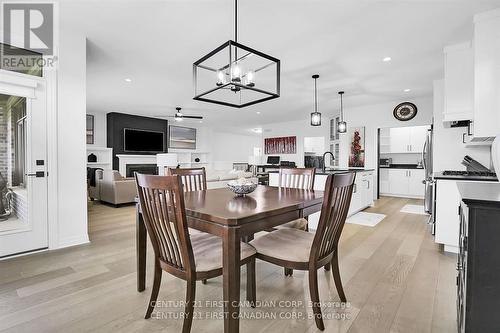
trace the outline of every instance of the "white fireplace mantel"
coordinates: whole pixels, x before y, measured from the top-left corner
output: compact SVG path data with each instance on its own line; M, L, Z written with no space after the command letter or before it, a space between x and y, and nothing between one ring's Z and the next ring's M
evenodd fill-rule
M155 164L155 166L157 162L156 155L136 155L120 154L115 155L118 157L119 161L119 173L124 177L126 177L126 168L127 164Z

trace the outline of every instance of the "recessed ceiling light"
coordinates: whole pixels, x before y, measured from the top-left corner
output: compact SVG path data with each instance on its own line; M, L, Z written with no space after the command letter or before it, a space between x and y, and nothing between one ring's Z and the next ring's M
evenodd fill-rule
M262 133L262 128L256 128L252 129L253 132L258 133L260 133L258 134Z
M133 81L132 80L131 78L125 78L124 80L129 83Z
M410 92L412 90L408 88L407 88L402 91L406 92Z
M256 114L261 114L261 112L259 111L257 111Z
M200 119L199 123L203 123L202 119L201 121Z
M383 60L383 62L388 62L392 60L392 58L390 57L384 57Z

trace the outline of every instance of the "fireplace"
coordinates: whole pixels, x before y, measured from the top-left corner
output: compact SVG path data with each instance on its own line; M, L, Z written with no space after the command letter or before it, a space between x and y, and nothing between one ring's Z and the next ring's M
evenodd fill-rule
M156 175L158 174L158 169L156 164L127 164L126 167L126 177L133 177L135 172L143 174L147 174Z

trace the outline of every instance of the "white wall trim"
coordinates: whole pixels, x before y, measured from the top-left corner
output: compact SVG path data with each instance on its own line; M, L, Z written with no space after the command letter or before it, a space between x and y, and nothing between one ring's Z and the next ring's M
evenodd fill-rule
M47 212L48 216L48 245L49 249L55 249L59 247L59 232L58 195L58 161L57 144L58 140L57 133L57 127L58 123L57 118L57 72L53 71L48 71L45 73L47 82L47 118L47 125L47 168L48 180L47 184L48 202Z
M156 155L134 155L120 154L115 155L118 157L119 161L119 173L124 177L126 177L126 168L127 164L155 164L155 166L157 161L156 159Z

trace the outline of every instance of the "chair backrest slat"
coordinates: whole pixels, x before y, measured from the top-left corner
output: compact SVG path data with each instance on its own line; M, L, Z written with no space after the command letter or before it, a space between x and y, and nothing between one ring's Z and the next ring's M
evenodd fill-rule
M351 200L355 177L355 173L343 173L328 176L325 187L325 194L318 226L315 236L311 252L311 261L315 262L328 256L337 250L339 239L345 223Z
M315 170L314 168L280 168L279 173L279 187L312 190L314 186Z
M167 168L167 175L179 175L183 184L183 188L184 192L198 191L207 189L206 174L205 168L204 167L200 168Z
M145 224L153 246L156 257L166 264L178 270L185 271L194 271L195 267L193 254L189 236L184 201L184 195L180 176L175 175L167 176L162 176L144 175L135 173L138 196Z

